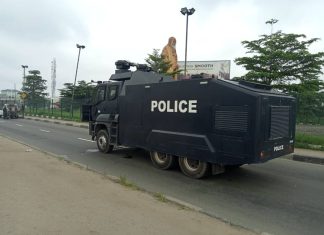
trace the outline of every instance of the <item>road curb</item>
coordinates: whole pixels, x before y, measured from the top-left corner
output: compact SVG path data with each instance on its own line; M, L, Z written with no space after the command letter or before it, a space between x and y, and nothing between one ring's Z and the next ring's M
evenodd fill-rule
M292 156L292 160L297 161L309 163L324 165L324 159L322 158L313 157L309 156L305 156L297 154L295 154Z
M40 121L43 122L56 124L70 126L77 127L81 128L88 129L88 124L76 123L78 124L74 123L64 122L53 119L42 119L35 117L25 116L25 119L30 120Z

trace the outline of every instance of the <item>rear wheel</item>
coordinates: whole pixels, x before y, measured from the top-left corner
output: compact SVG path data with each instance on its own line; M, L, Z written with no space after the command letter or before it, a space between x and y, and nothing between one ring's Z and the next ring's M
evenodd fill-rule
M97 132L96 138L97 146L100 152L107 153L111 152L112 151L114 146L110 144L109 138L108 134L106 130L101 130Z
M174 168L177 162L177 157L174 156L169 154L161 153L155 151L151 151L150 154L151 160L154 166L159 169L165 170L169 169Z
M188 159L190 158L184 157L179 157L179 165L182 172L187 176L193 178L198 179L209 176L210 175L211 169L211 167L209 163L198 160Z

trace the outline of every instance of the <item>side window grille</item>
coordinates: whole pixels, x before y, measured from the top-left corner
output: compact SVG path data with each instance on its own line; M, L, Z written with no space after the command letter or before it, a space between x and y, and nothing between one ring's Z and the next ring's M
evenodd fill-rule
M248 107L246 106L220 106L215 108L215 129L220 130L226 131L247 132L248 130Z
M271 106L270 110L271 114L270 129L270 139L273 139L285 137L289 137L289 129L290 107L288 106Z

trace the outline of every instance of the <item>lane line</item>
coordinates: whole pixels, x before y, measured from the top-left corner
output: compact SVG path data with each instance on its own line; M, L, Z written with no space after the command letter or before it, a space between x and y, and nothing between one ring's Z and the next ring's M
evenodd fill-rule
M48 133L52 132L47 130L42 129L40 129L40 131Z
M76 138L79 140L90 142L94 143L96 141L88 140L90 139Z
M14 124L17 126L22 127L24 125L18 124Z

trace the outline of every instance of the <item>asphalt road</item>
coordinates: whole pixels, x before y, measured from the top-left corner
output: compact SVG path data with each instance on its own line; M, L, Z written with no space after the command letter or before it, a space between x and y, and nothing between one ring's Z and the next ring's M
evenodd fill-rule
M276 159L264 164L244 166L237 170L203 180L193 180L182 175L179 170L163 171L153 168L150 162L148 154L140 150L120 149L111 154L102 154L97 151L95 142L91 142L87 129L21 119L17 120L6 120L0 119L0 134L13 138L41 149L83 164L101 173L118 176L125 176L128 180L149 191L158 192L182 200L202 209L206 213L234 224L248 228L258 232L266 232L272 234L324 234L324 166L320 165L298 162L286 159Z

